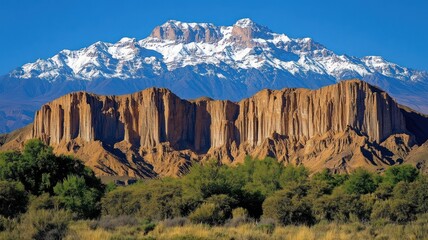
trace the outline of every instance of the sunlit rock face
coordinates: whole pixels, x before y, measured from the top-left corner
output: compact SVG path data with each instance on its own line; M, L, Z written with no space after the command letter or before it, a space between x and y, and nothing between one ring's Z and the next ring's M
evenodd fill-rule
M191 162L214 158L226 164L241 162L247 154L258 157L277 157L282 162L306 165L316 171L326 167L342 172L361 166L379 170L404 158L415 141L412 133L408 131L402 110L388 94L362 81L350 80L316 90L300 89L264 90L249 98L237 102L213 100L208 98L202 98L190 101L181 99L167 89L159 88L151 88L130 95L114 96L103 96L81 92L71 93L42 106L36 113L31 137L41 139L62 153L74 153L96 169L98 174L129 175L145 177L151 177L159 175L178 175L186 171ZM110 160L103 161L90 154L89 144L99 143L99 147Z

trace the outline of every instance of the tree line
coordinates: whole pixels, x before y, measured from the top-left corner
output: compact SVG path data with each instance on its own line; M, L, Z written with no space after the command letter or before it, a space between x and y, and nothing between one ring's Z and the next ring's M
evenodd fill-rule
M50 147L37 140L29 140L22 151L11 151L0 153L0 230L14 231L25 222L31 212L37 212L53 216L66 216L70 219L98 219L106 216L111 217L131 216L151 222L169 219L185 218L192 222L213 225L231 224L241 221L269 221L283 225L312 225L322 221L394 222L404 224L413 220L419 215L428 212L428 177L420 173L415 167L408 165L401 165L390 167L380 174L358 169L349 174L336 174L326 169L313 175L303 166L284 165L273 158L255 159L247 157L243 163L236 166L221 165L215 160L193 165L188 174L178 178L165 178L140 181L134 185L118 187L111 184L105 185L80 161L69 156L56 156ZM57 236L64 234L57 228L64 228L62 217L49 217L52 229L34 230L33 235L43 239L50 234Z

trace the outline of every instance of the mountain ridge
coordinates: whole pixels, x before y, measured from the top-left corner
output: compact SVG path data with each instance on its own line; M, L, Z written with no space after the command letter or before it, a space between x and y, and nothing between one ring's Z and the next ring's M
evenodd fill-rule
M236 101L250 96L263 88L278 89L286 87L303 87L313 89L332 84L344 79L359 78L388 91L400 103L411 107L421 112L428 113L428 105L424 98L428 90L428 73L407 68L389 62L381 57L371 56L360 58L338 55L310 38L292 38L284 34L276 33L248 19L241 19L231 26L218 26L208 23L188 23L172 20L155 28L149 36L143 39L123 38L115 43L96 42L88 47L73 51L64 50L51 58L26 64L0 79L0 100L4 102L15 100L22 104L11 110L10 104L0 105L0 132L6 132L28 124L33 117L33 112L44 103L76 90L84 90L101 94L127 94L153 86L165 87L174 91L179 97L188 99L206 96L216 99L228 99Z

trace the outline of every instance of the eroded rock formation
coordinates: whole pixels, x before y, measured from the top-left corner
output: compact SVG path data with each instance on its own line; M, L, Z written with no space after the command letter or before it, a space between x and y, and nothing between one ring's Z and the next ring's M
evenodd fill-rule
M151 88L131 95L115 96L100 96L83 92L68 94L43 106L36 114L32 130L28 137L41 139L52 146L59 153L73 153L82 159L100 175L125 175L143 177L153 177L159 175L176 175L184 172L193 161L201 161L215 157L224 163L233 164L241 161L248 155L259 157L272 156L285 163L304 164L314 171L320 170L326 167L343 172L349 171L357 167L366 167L376 172L388 166L404 160L413 145L418 142L406 124L406 118L402 110L391 97L377 88L359 80L350 80L316 90L301 89L263 90L252 97L236 103L228 101L216 101L205 98L189 101L181 99L167 89Z

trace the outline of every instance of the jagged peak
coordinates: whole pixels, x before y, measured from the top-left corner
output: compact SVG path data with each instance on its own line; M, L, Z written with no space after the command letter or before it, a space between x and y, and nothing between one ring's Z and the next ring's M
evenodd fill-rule
M250 27L256 25L257 25L252 19L248 18L243 18L238 20L237 20L235 24L233 24L241 27Z
M238 27L247 29L251 29L251 31L256 32L272 33L272 31L267 27L259 24L253 21L252 19L248 18L244 18L236 21L236 23L232 26L236 26Z
M121 38L118 42L119 43L133 43L137 42L136 38L125 37Z
M244 18L237 20L234 26L238 26L242 28L246 28L261 29L268 29L270 31L267 27L261 25L253 21L252 19L248 18Z
M218 27L211 23L199 22L201 23L193 22L185 22L177 20L169 20L167 21L161 25L154 28L154 30L152 32L159 28L166 30L170 28L174 29L175 30L187 31L188 30L194 30L198 28L203 28L218 29Z

